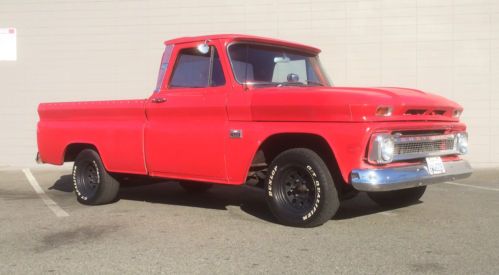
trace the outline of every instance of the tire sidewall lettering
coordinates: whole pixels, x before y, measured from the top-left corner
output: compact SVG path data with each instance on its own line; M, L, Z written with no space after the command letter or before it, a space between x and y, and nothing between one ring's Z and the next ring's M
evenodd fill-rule
M75 163L75 164L73 167L73 171L72 175L73 179L73 186L76 193L79 198L85 201L88 201L89 199L87 196L83 195L81 191L78 188L78 173L80 173L79 169L78 168L80 164L81 163ZM97 181L100 185L101 178L99 166L96 161L97 160L92 160L91 162L96 170L97 174Z
M78 197L83 198L81 199L87 200L87 198L83 196L82 195L78 188L77 180L78 166L79 165L74 165L73 170L73 183L74 189Z
M311 165L307 165L306 168L312 178L313 179L316 190L316 194L313 208L306 214L302 216L302 220L305 221L309 219L314 216L315 212L316 213L320 206L321 200L321 183L317 174Z
M267 193L269 197L273 197L273 193L272 188L273 181L277 172L278 166L279 165L275 165L271 171L268 178L267 191Z

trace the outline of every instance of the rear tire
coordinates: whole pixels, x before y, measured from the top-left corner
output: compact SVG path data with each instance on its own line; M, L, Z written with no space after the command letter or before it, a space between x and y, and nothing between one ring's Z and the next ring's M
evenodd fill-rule
M284 151L274 159L269 167L269 173L266 181L265 192L266 200L272 213L280 223L291 226L302 227L313 227L321 225L329 220L334 216L338 209L340 204L336 188L329 170L325 163L318 154L311 150L303 148L296 148Z
M204 193L210 189L213 185L208 183L203 183L191 181L183 181L179 183L180 185L186 192L194 194Z
M418 187L391 191L379 192L367 192L368 196L379 205L389 207L393 207L409 205L417 202L422 197L426 190L426 186L420 186Z
M83 204L92 205L97 205L110 203L115 201L117 197L120 185L118 181L114 178L106 171L104 166L98 153L91 149L85 149L79 153L74 163L73 170L73 182L75 193L79 202Z

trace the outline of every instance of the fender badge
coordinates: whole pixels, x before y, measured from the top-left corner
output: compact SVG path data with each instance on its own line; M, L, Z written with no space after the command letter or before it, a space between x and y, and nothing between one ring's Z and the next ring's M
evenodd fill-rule
M231 129L229 134L230 138L242 138L242 130L238 129Z

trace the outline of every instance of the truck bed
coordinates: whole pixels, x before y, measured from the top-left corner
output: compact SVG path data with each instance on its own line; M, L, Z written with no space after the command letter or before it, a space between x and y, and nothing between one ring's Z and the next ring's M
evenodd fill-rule
M43 103L39 105L38 112L40 118L37 135L41 162L59 165L63 164L66 150L69 146L76 144L94 144L99 153L106 168L111 172L123 172L141 174L147 174L144 158L144 129L146 124L145 99L137 100L120 100L77 102Z

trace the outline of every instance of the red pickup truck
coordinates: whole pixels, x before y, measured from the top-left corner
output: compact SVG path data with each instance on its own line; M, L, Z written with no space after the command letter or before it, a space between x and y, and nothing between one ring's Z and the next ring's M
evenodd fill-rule
M412 89L388 87L370 88L333 87L319 61L319 49L305 45L261 37L242 35L212 35L196 37L186 37L166 41L155 91L148 99L132 100L54 103L39 104L38 143L37 161L57 165L74 161L73 176L75 193L80 203L96 205L113 202L117 197L120 179L125 175L139 175L178 180L187 191L204 192L214 184L242 185L249 184L262 187L270 209L280 223L294 226L309 227L321 225L333 217L342 201L363 190L376 202L382 205L402 205L418 201L425 191L426 185L468 177L473 172L469 164L459 156L468 152L468 138L465 125L458 120L463 110L460 105L439 96Z

